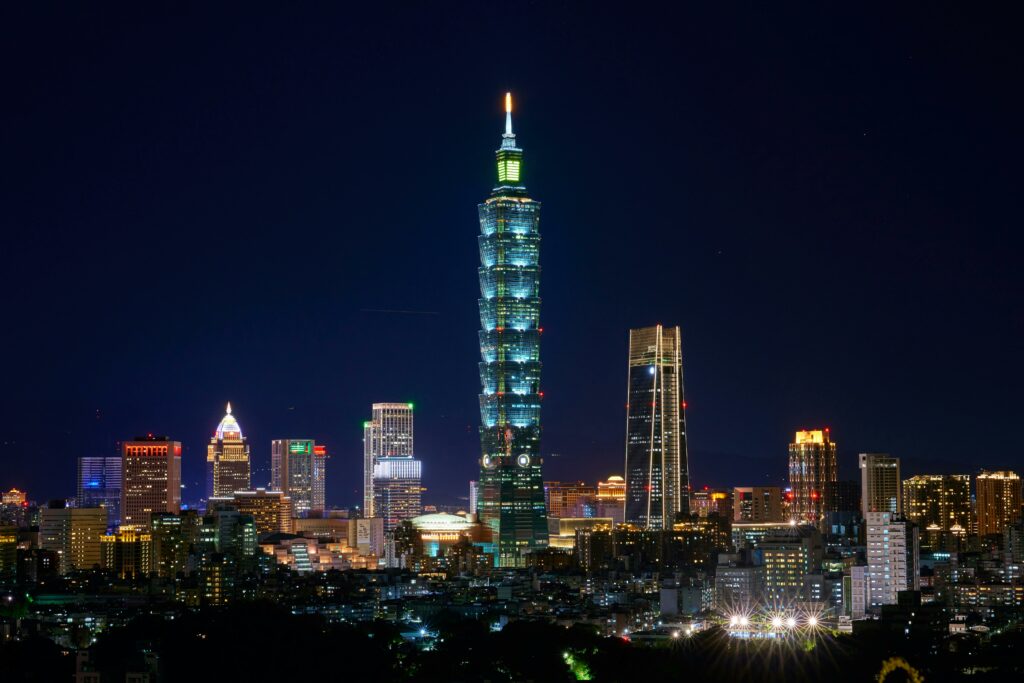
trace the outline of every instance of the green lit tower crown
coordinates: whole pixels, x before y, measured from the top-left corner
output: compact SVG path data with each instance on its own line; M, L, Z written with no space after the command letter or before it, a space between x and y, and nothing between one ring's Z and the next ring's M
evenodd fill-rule
M479 306L482 329L479 334L481 360L479 367L482 390L479 398L481 415L481 465L479 512L482 521L492 528L497 566L524 566L526 553L547 546L548 536L539 446L541 431L539 288L540 204L528 197L522 181L522 154L512 131L511 94L506 94L506 126L497 155L497 184L486 201L478 206L481 234L478 239L481 261L479 276L481 292Z

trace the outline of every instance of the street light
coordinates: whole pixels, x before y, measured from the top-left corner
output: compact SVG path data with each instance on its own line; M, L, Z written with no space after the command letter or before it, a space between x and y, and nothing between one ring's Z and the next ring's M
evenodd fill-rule
M786 619L786 624L788 628L794 628L796 625L796 620L794 617L790 617Z

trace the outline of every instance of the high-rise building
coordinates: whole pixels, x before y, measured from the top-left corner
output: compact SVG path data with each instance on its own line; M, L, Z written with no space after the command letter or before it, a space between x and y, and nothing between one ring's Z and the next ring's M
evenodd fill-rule
M903 511L901 492L900 459L884 453L860 453L859 458L859 465L861 476L861 512L865 515L869 512L888 512L901 516Z
M78 457L78 482L76 503L78 507L103 507L107 510L109 526L117 526L120 522L120 514L122 479L122 457L86 457Z
M792 495L790 514L798 521L819 524L824 516L824 512L829 509L827 505L827 491L829 482L836 482L838 473L836 443L831 441L829 429L822 430L798 431L795 436L794 442L789 445L789 478Z
M18 545L18 528L12 525L0 524L0 582L16 577L17 571Z
M734 507L733 490L714 490L704 487L704 489L691 492L689 514L701 517L707 517L712 514L717 515L731 522L734 516Z
M905 516L918 525L922 531L934 526L939 532L949 532L956 526L965 533L971 529L972 521L972 513L970 491L970 475L918 475L903 481L903 506Z
M597 481L596 494L591 500L581 501L579 513L579 517L602 518L610 518L616 524L624 523L624 513L626 494L625 480L622 476L611 475L604 481Z
M181 500L181 444L166 437L148 435L122 443L122 475L121 524L140 527L148 525L150 515L155 512L179 513Z
M232 563L237 564L256 554L258 543L258 534L255 520L252 514L243 514L237 510L232 499L217 504L203 516L199 534L199 543L206 551L219 553L229 558ZM273 526L275 517L272 505L271 509L264 521L265 528ZM281 519L279 511L277 518Z
M100 538L107 530L107 511L102 508L67 508L62 501L54 501L50 506L40 511L40 548L57 552L59 559L59 573L64 574L76 569L90 569L101 563Z
M413 414L414 407L413 403L373 403L372 408L371 420L364 422L364 489L363 516L367 518L378 516L374 508L374 469L380 458L415 458L414 443Z
M715 603L718 610L723 613L738 611L748 612L761 602L765 589L765 567L761 564L755 563L749 551L743 550L736 553L720 553L715 573Z
M670 529L677 514L690 512L690 488L685 431L685 409L680 327L655 326L630 330L627 392L625 480L626 485L625 522L646 529Z
M151 555L151 571L160 577L171 578L190 573L191 569L189 558L199 545L200 531L202 524L202 519L195 510L187 510L178 515L166 513L155 513L150 518Z
M479 497L478 481L472 479L469 483L469 504L468 506L470 514L475 515L478 513L478 495Z
M316 447L313 439L277 439L272 442L271 481L270 485L272 490L281 491L292 499L293 513L296 517L307 517L314 508L314 486L316 481L318 456L314 453Z
M373 504L374 516L384 520L384 532L389 532L396 528L402 520L414 518L422 514L421 489L422 462L414 458L396 457L384 457L378 459L374 469L373 481L374 499Z
M758 487L734 487L733 492L733 510L734 514L733 520L739 522L780 522L785 520L782 510L782 489L778 487Z
M582 482L567 483L561 482L544 482L547 518L579 517L577 506L582 498L596 496L596 490L595 486L589 486Z
M243 435L239 424L232 414L232 409L229 401L226 408L226 412L209 443L207 451L207 494L211 497L231 496L235 491L250 490L251 477L249 445Z
M857 480L838 480L825 483L825 513L847 513L860 515L861 505L861 483Z
M866 585L868 608L877 610L881 605L896 604L898 592L906 590L920 590L919 565L919 540L917 526L891 512L868 512L865 516L867 528L867 560Z
M4 505L22 505L26 504L27 496L25 492L15 488L13 488L8 491L3 493L0 497L0 502Z
M819 573L824 552L824 547L821 533L812 525L801 525L779 530L762 538L758 544L762 556L765 569L765 598L770 605L782 607L791 605L799 596L804 584L804 576Z
M385 534L383 520L378 518L355 519L349 526L348 545L353 548L361 555L383 555L385 543Z
M101 539L102 559L102 566L110 571L119 578L129 578L143 576L152 571L152 539L148 530L129 525L122 525L116 533L103 535Z
M481 232L478 241L481 264L478 270L481 294L479 305L481 328L479 335L481 358L479 369L482 388L479 400L481 415L481 441L479 514L482 521L492 529L496 566L525 566L525 554L548 546L548 535L542 479L540 446L541 426L540 300L539 296L540 204L529 197L522 181L522 150L517 147L511 119L511 94L506 95L506 127L497 156L498 183L488 199L477 207Z
M229 496L208 498L208 514L220 508L228 507L237 510L239 514L251 516L255 521L256 533L261 536L266 534L282 532L293 533L292 500L281 491L269 491L261 487L255 490L236 491Z
M617 475L611 475L604 481L597 482L597 499L603 501L616 502L624 507L626 495L626 487L624 478Z
M982 471L976 478L977 535L1000 534L1006 526L1021 518L1022 488L1021 479L1015 472L1009 471L990 472Z
M326 474L328 455L325 445L314 445L312 495L312 511L322 513L326 508Z
M850 569L849 583L850 587L850 615L853 620L860 620L865 618L869 604L868 591L868 568L865 566L852 566Z

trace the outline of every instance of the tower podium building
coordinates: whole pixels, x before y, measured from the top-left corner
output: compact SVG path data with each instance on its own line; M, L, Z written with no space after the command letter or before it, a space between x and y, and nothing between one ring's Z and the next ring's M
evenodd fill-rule
M525 554L548 545L548 535L540 455L541 421L540 359L539 232L540 204L529 197L522 181L523 150L518 147L512 127L510 94L506 94L506 123L501 145L496 153L498 182L488 199L477 207L481 232L478 241L481 264L478 270L480 286L480 375L481 449L478 510L481 521L491 528L497 566L525 566Z
M367 518L381 516L375 508L374 472L378 463L382 458L414 458L414 442L413 415L414 405L410 403L373 403L372 407L371 420L364 422L364 487L363 516Z
M250 490L250 450L237 421L232 414L231 404L227 403L226 414L219 424L208 446L207 459L207 492L209 497L231 496L235 491Z
M681 336L680 327L655 326L630 330L627 390L626 447L626 477L625 522L650 530L671 529L676 515L681 512L689 512L690 498L685 428L685 409L681 353Z
M384 520L384 532L391 532L401 521L420 516L423 512L421 500L421 462L413 458L379 458L374 468L374 516Z

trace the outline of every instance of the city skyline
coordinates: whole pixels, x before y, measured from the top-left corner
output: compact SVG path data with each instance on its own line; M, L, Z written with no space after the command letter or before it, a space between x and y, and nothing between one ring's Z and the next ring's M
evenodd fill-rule
M1024 269L1018 267L1023 98L1014 90L1024 58L1012 20L965 6L869 7L561 4L215 7L49 7L30 3L4 13L8 106L0 108L0 165L5 256L0 273L0 463L0 681L256 681L368 674L377 681L717 681L1012 680L1024 669L1024 464L1004 435L1021 413ZM331 653L296 664L291 652Z
M1012 348L1020 332L1012 293L1021 282L1008 257L999 211L1013 191L1002 164L1009 155L990 120L1002 97L961 76L949 81L930 42L861 24L874 41L841 41L831 49L800 33L793 52L766 50L767 39L747 25L737 26L742 52L724 53L694 31L692 45L670 55L631 40L570 83L546 68L561 41L542 31L520 63L497 71L441 55L428 58L444 77L429 87L401 77L385 89L341 68L325 69L326 84L302 75L314 60L307 53L263 90L250 91L204 66L219 59L219 32L199 34L193 61L169 63L156 51L177 33L175 19L141 32L125 17L108 28L137 48L130 64L113 48L90 55L88 92L68 86L81 78L73 59L80 22L56 23L48 34L65 40L49 67L32 44L23 46L29 68L15 90L69 94L66 106L48 107L46 97L16 102L4 129L19 132L8 149L12 167L24 170L11 182L14 264L6 274L6 316L27 333L4 340L12 370L0 420L0 457L11 464L8 482L43 500L73 491L77 457L117 455L117 443L143 433L167 434L182 443L185 497L202 488L202 460L212 416L233 400L251 445L255 487L269 481L270 442L285 435L305 434L331 449L328 501L340 506L360 499L360 424L367 403L392 397L417 402L426 488L441 501L465 498L465 481L476 478L476 373L464 360L476 353L471 211L493 168L487 154L501 93L511 88L532 114L523 124L535 151L527 162L553 231L546 234L545 320L545 477L596 480L621 471L622 363L629 328L672 320L687 336L690 458L694 486L785 482L784 447L793 430L828 424L838 437L841 478L854 478L857 452L891 452L907 474L1015 468L1014 455L982 461L989 424L1012 421L1022 364ZM294 47L265 19L232 39L239 74L273 73L276 58ZM649 255L652 274L678 270L679 287L649 298L640 282L618 276L622 227L633 237L665 244ZM415 117L431 173L396 187L393 164L407 155L408 136L398 134ZM160 257L210 277L138 278L127 295L117 262L140 266ZM962 72L990 84L1011 73L1009 64L984 60L988 43L972 36L980 54L958 57ZM679 88L618 78L663 62L678 68ZM244 284L217 269L221 244L255 269ZM724 73L751 86L729 92L685 50L706 51ZM830 263L811 289L787 267L818 255ZM940 437L941 397L957 397L960 431ZM334 35L316 34L326 64L340 67L347 57ZM309 254L299 277L280 278L280 253ZM161 74L145 91L126 91L119 84L138 70ZM797 331L812 310L831 318L823 337ZM887 76L876 83L845 67L849 59ZM607 182L616 186L616 200L582 201ZM959 367L938 389L936 368L951 356ZM417 45L417 21L399 20L394 29ZM22 269L45 259L55 275L40 279ZM766 54L777 76L766 78L752 57ZM199 96L224 86L232 97L208 103ZM81 195L65 190L65 173L83 180ZM50 448L38 455L32 436L47 431ZM288 101L304 125L288 129L292 113L276 108ZM108 111L137 111L114 127ZM740 466L752 474L741 483L726 476ZM600 17L587 17L581 35L597 30ZM823 61L802 59L803 49L828 54ZM859 92L860 109L849 107L845 91ZM76 330L72 346L54 324ZM464 37L480 49L487 31ZM203 114L199 129L176 123ZM835 77L836 88L810 86Z

